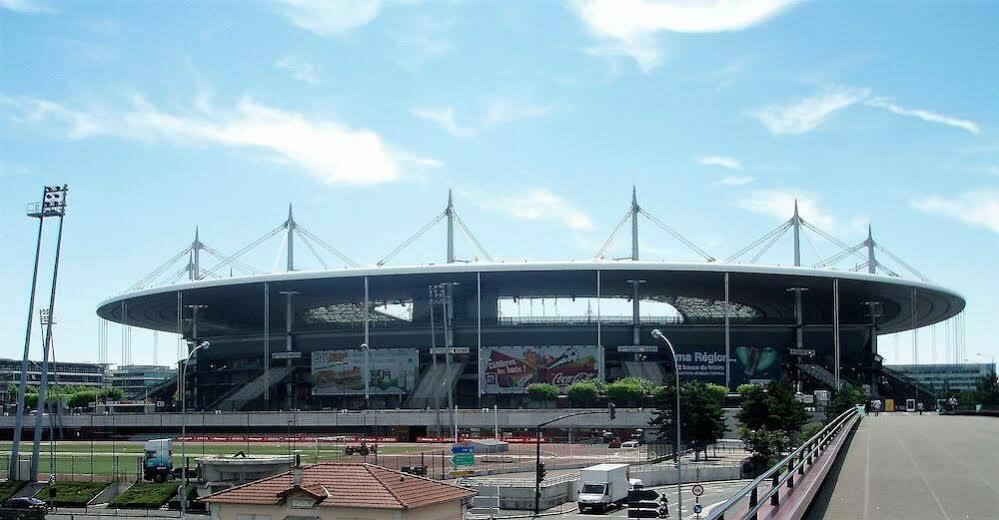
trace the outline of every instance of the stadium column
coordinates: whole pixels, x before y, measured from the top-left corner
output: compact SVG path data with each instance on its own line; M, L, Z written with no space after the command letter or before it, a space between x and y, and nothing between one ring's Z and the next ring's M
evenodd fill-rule
M730 331L730 273L726 272L724 275L724 332L725 358L725 385L727 390L731 392L731 354Z
M838 391L841 385L840 379L841 361L840 328L840 314L839 291L839 279L834 277L833 282L833 335L834 357L834 367L835 389Z
M265 409L269 410L270 396L270 380L269 376L270 354L269 348L270 328L269 282L264 282L263 287L263 339L264 346L263 373Z
M363 314L364 352L365 371L363 379L364 383L365 401L367 403L370 396L369 391L370 380L369 361L369 352L370 348L369 337L369 324L370 320L369 311L369 281L367 275L363 279L363 289L364 307Z
M285 318L285 339L286 365L289 369L289 373L286 377L288 381L285 386L286 390L286 405L288 410L294 409L293 396L294 378L291 372L292 364L292 359L290 353L293 349L293 334L292 329L294 317L292 299L294 295L300 294L300 291L280 291L286 297Z
M596 287L597 309L597 320L596 327L598 354L598 378L602 380L605 378L605 353L602 341L602 332L601 299L601 272L598 268L596 271Z
M475 275L475 348L477 364L479 394L478 403L481 408L482 404L482 273L478 271Z

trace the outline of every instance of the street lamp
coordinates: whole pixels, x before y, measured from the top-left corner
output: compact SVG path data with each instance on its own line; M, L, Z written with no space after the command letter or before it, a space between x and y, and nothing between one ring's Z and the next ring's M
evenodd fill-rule
M208 350L210 346L209 341L203 341L192 349L184 360L181 375L182 423L182 436L181 440L182 448L182 470L183 474L179 490L179 498L181 509L181 516L183 517L186 511L186 485L188 476L186 462L186 427L187 423L186 406L186 380L187 366L192 357L200 350Z
M536 435L536 454L535 477L534 516L537 517L539 513L540 497L540 485L546 475L546 470L540 459L540 447L543 427L558 421L575 416L603 413L601 410L588 410L585 411L569 413L541 423L535 427ZM616 407L613 403L609 403L607 411L611 420L616 419Z
M363 378L365 398L365 407L367 408L367 404L370 396L369 391L369 380L370 376L369 365L369 345L366 343L361 343L360 348L363 353L363 359L364 367Z
M677 476L677 508L678 520L682 520L682 453L680 407L680 390L679 367L674 347L671 343L668 338L663 335L659 329L654 329L651 333L652 337L663 341L668 347L673 359L675 376L676 412L674 418L676 425L676 458L678 475Z

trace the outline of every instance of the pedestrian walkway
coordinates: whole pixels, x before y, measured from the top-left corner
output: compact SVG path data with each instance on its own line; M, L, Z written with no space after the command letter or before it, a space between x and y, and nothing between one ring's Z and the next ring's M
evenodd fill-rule
M995 450L999 432L999 419L987 417L940 416L935 413L922 414L897 412L866 416L856 431L839 463L833 467L808 516L812 519L946 519L999 519L999 451Z

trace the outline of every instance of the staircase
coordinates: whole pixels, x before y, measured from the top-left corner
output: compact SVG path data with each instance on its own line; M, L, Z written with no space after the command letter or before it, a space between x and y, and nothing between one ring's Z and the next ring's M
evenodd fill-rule
M178 378L177 374L174 374L169 377L149 388L142 393L143 397L147 396L153 400L162 400L168 402L172 401L177 389Z
M435 366L431 365L425 371L416 387L406 403L406 408L424 409L434 405L436 395L437 403L446 408L448 386L453 390L456 382L465 369L465 363L452 362L450 366L451 370L448 375L446 363L439 363ZM445 386L445 380L450 384Z
M631 361L625 361L624 366L629 376L642 378L650 381L657 385L662 385L664 380L664 374L660 365L653 362Z
M263 373L255 379L225 394L214 403L209 406L209 409L228 411L236 411L240 410L250 402L258 398L264 393L265 387L264 375ZM270 387L278 384L292 373L294 367L283 366L278 367L272 367L269 371L269 379Z
M798 365L798 368L801 373L807 375L817 381L824 384L832 389L836 389L836 379L834 375L823 367L819 365L802 363Z

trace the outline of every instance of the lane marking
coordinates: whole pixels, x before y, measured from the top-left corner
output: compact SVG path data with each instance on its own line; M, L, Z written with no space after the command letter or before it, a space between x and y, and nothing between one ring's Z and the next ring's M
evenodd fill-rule
M899 442L914 467L919 475L924 485L933 499L939 510L947 520L951 520L951 518L944 509L939 498L929 483L924 473L909 449L906 445L904 439L900 437Z

